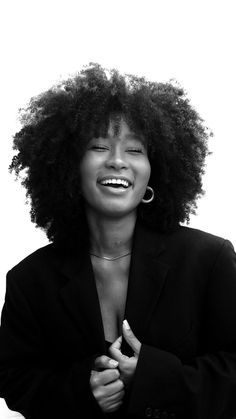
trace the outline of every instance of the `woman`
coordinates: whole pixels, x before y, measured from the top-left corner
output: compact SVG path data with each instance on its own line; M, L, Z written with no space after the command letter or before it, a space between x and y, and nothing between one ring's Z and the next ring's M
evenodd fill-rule
M180 87L169 84L154 83L131 75L121 75L115 70L107 71L97 64L91 64L76 75L32 100L22 116L22 129L14 136L14 147L18 152L9 168L17 174L25 170L23 184L31 201L31 220L45 230L51 243L33 253L8 272L5 303L2 312L0 343L0 392L10 409L21 412L26 419L107 417L126 418L232 418L235 413L236 375L236 257L230 241L181 225L196 208L196 199L203 193L201 179L207 154L208 131Z

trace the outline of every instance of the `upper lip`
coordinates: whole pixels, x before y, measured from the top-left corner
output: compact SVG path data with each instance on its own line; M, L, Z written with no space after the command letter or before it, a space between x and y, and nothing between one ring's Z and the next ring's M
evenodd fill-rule
M129 186L132 185L132 181L126 177L124 176L111 175L108 175L98 178L98 183L101 183L107 180L122 180L127 182Z

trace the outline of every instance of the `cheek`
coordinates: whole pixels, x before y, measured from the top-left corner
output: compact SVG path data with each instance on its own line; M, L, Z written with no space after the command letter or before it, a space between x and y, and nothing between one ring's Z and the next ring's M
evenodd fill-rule
M87 193L86 192L90 187L91 180L91 176L93 172L91 169L91 165L87 158L85 157L82 161L80 165L80 171L79 169L80 175L80 180L81 190L83 195Z
M143 169L143 179L144 183L148 184L150 178L151 172L151 168L148 158L147 160L144 164Z

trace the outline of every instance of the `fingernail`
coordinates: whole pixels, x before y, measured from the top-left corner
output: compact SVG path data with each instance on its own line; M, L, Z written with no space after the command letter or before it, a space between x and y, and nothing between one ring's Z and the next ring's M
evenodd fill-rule
M110 365L111 365L115 367L119 366L118 365L118 362L116 360L110 359L109 361Z
M129 324L126 319L124 321L123 319L123 324L125 329L128 330L130 330L130 328Z

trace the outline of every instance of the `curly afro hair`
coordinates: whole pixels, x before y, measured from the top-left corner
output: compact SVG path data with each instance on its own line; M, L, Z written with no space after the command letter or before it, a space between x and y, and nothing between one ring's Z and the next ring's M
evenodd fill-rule
M163 232L169 232L177 228L181 222L189 222L190 213L195 213L197 198L204 194L202 187L202 177L204 173L205 159L208 154L208 138L211 134L196 111L190 104L185 92L176 82L160 83L148 81L143 77L127 74L121 75L116 69L106 70L96 63L90 63L79 72L39 95L32 98L26 108L20 110L22 128L13 137L14 143L13 148L18 152L13 158L9 168L10 172L14 171L17 177L23 172L22 184L26 189L31 205L31 220L39 227L45 230L49 240L54 242L64 240L69 237L75 239L82 233L85 223L83 200L80 190L79 164L84 153L88 142L91 138L106 134L111 117L118 113L123 115L132 130L141 134L146 139L149 159L151 166L151 175L149 185L155 190L155 200L148 205L140 204L138 208L138 217L143 223Z

